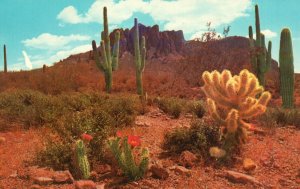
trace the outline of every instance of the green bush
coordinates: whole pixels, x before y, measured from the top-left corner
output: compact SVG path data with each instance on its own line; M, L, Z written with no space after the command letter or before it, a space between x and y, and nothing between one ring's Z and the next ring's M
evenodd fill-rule
M203 101L193 101L189 103L188 104L188 109L187 111L193 114L198 118L202 118L204 115L206 111L205 110Z
M62 141L55 141L47 139L44 149L38 152L36 156L36 160L38 165L41 166L45 166L53 168L55 170L71 170L73 169L73 165L71 164L73 156L72 148L72 144L68 142Z
M106 100L105 104L102 105L102 109L103 109L112 117L113 121L113 125L116 127L128 126L132 125L134 121L137 114L137 104L136 100L128 98L118 98L114 97Z
M190 129L181 128L177 129L172 132L166 134L164 140L163 145L163 149L169 152L174 153L180 153L186 150L192 151L199 154L206 159L209 157L209 147L220 145L219 141L220 137L219 130L216 124L211 124L199 119L192 121Z
M183 105L182 100L175 98L157 98L155 101L160 109L164 112L171 116L173 116L175 118L179 118L181 113L183 109Z
M274 108L268 108L265 114L261 116L260 116L259 120L264 124L262 125L269 127L273 127L277 125L281 126L292 125L297 126L295 127L300 127L300 110L298 109L292 109Z
M39 125L47 123L51 123L57 119L61 115L64 113L64 107L61 103L57 98L45 95L39 92L28 90L17 90L19 91L0 93L0 102L1 114L6 120L11 121L18 122L18 121L23 123L27 126L35 125Z

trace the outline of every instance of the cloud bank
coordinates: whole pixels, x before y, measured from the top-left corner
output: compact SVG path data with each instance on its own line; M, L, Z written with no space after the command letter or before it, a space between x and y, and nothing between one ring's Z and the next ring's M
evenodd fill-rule
M164 30L178 30L182 29L185 33L190 33L192 34L206 29L206 23L211 22L213 27L217 27L224 24L228 24L238 18L241 17L247 16L246 12L251 6L251 0L222 0L224 1L216 0L179 0L175 1L153 0L146 2L142 0L127 0L116 2L109 0L99 0L94 2L86 12L78 13L78 11L75 7L71 6L66 7L58 14L57 19L64 23L73 24L98 22L96 23L102 23L102 8L107 5L108 9L108 15L110 24L119 24L128 19L136 12L148 14L158 23L162 23Z

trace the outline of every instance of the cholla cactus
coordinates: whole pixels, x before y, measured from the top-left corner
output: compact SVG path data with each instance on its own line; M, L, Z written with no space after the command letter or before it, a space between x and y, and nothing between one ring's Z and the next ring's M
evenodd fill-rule
M138 164L136 158L133 154L133 151L140 145L140 141L139 137L135 136L130 136L122 138L117 132L117 137L110 140L109 141L109 146L113 154L117 161L119 166L123 172L124 175L131 180L137 180L143 177L148 167L149 161L149 153L148 149L145 148L141 149L140 156L140 160Z
M251 128L250 124L245 122L244 120L262 114L266 111L266 107L272 95L268 92L264 92L264 88L260 86L256 76L245 69L240 72L240 75L232 76L230 71L225 70L221 73L214 71L210 73L206 71L203 73L202 77L205 83L202 89L207 97L208 110L210 114L220 125L225 126L223 133L225 138L224 150L229 151L235 146L245 142L247 135L247 129ZM258 100L256 97L261 94Z

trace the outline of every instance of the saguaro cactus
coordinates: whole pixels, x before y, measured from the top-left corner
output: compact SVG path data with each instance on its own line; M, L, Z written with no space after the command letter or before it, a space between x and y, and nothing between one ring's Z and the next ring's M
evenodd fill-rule
M270 40L268 43L268 49L266 50L265 42L265 38L260 29L260 25L259 10L258 5L255 5L255 18L256 36L256 40L253 39L253 35L252 26L249 26L249 39L251 51L251 61L253 69L258 78L260 85L265 86L265 74L270 68L272 58L271 57L272 43Z
M79 173L80 178L84 179L88 179L90 176L90 167L87 156L85 150L85 146L83 141L81 140L77 140L75 146L75 165L77 169L78 175Z
M141 44L140 46L139 39L139 32L138 21L135 17L134 22L135 31L134 34L134 51L135 61L136 73L136 77L137 93L142 96L143 96L143 91L142 74L143 73L145 66L146 53L145 42L145 38L143 35L142 38Z
M6 50L6 46L5 44L3 48L4 52L4 73L7 73L7 61Z
M292 44L291 33L289 29L288 28L284 28L281 33L280 44L279 60L280 68L280 93L282 97L282 106L285 108L293 108L294 106L294 74L293 53L293 49Z
M100 58L96 43L93 39L92 44L94 56L94 57L97 67L104 73L106 86L106 92L110 93L112 88L112 72L116 70L118 67L119 47L120 32L118 30L115 34L115 42L113 46L113 51L111 55L111 50L109 33L108 24L107 13L107 9L105 6L103 9L104 30L101 34L101 41L100 46L102 59Z
M205 83L202 89L207 97L208 110L213 119L215 119L221 126L225 126L225 129L223 133L225 138L223 149L230 152L230 151L239 144L245 142L247 135L247 130L252 126L244 120L246 120L255 116L262 114L266 111L266 107L272 95L268 92L264 92L263 87L259 85L258 81L254 74L250 73L247 69L243 69L238 76L232 76L230 71L225 70L221 73L214 71L210 73L207 71L203 73L202 77ZM257 100L257 94L261 94L260 96Z

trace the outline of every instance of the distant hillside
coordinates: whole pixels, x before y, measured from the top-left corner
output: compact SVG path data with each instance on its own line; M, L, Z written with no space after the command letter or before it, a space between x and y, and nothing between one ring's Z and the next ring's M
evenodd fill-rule
M160 32L158 26L148 27L139 24L140 29L147 39L147 62L145 70L144 79L145 90L150 94L189 97L197 97L201 96L200 87L202 85L201 78L202 72L206 70L210 71L215 69L219 70L228 69L237 74L242 69L246 68L251 70L248 39L243 37L228 37L224 39L209 42L189 41L185 41L183 37L182 31L168 31ZM92 52L89 52L73 55L67 58L47 69L45 74L40 70L10 73L6 75L1 74L0 81L0 91L17 88L30 88L40 90L46 93L56 94L65 91L98 90L102 90L104 86L104 80L101 72L96 68ZM114 85L113 90L116 92L135 92L135 76L133 58L131 52L133 51L132 38L132 29L121 30L121 38L120 69L114 73ZM267 89L272 90L275 97L278 97L278 64L273 60L272 68L268 74Z

